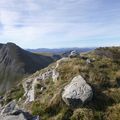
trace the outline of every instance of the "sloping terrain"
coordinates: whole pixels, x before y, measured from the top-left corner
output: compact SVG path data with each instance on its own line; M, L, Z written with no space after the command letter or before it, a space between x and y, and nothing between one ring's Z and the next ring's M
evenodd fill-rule
M63 58L43 69L24 79L18 86L14 88L6 94L5 100L3 100L3 105L14 99L19 100L18 103L21 107L23 107L33 115L39 115L41 120L120 120L120 113L119 115L120 108L120 70L119 47L117 48L100 48L88 53L81 54L81 56L74 58ZM107 56L104 52L110 52L110 56ZM102 54L98 54L98 49L100 53ZM109 57L112 55L116 57ZM54 79L55 76L57 76L55 80ZM31 97L33 99L27 99ZM89 98L89 100L85 100Z
M119 56L120 52L120 47L107 47L103 48L99 48L95 50L96 55L107 57L113 59L119 60L120 58L120 54Z
M11 86L15 84L15 81L19 81L17 80L24 76L22 75L34 73L36 71L49 65L54 60L51 57L39 55L34 54L24 50L16 45L12 43L8 43L6 44L1 44L0 47L0 91L8 90Z

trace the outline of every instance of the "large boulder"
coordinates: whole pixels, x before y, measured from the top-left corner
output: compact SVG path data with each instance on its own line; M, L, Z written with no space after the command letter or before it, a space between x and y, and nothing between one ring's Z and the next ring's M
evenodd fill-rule
M78 75L79 76L74 77L72 81L66 86L65 85L64 90L62 94L62 98L65 103L69 106L76 107L81 106L86 102L91 100L93 95L93 92L91 87L89 86L91 85L88 85L82 76Z

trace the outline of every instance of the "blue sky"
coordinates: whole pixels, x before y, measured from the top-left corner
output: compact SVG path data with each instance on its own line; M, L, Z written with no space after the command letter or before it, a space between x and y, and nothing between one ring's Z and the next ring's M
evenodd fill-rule
M73 47L80 47L113 46L120 45L120 0L0 0L0 42L3 43L9 42L13 42L19 45L24 48L50 48Z

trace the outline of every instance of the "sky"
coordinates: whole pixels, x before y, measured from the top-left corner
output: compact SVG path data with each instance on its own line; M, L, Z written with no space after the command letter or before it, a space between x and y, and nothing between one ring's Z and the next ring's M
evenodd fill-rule
M53 48L74 47L89 47L112 46L120 46L120 0L0 0L0 43L13 42L24 48Z

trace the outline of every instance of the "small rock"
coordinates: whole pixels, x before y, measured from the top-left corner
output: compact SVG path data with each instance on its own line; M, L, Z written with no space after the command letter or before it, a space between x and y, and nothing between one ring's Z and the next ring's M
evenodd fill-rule
M59 76L59 72L57 72L54 68L52 76L53 82L57 81Z
M32 120L40 120L40 117L38 116L34 116L36 117L32 118Z
M86 61L87 64L90 64L91 62L90 58L89 60L88 58Z

